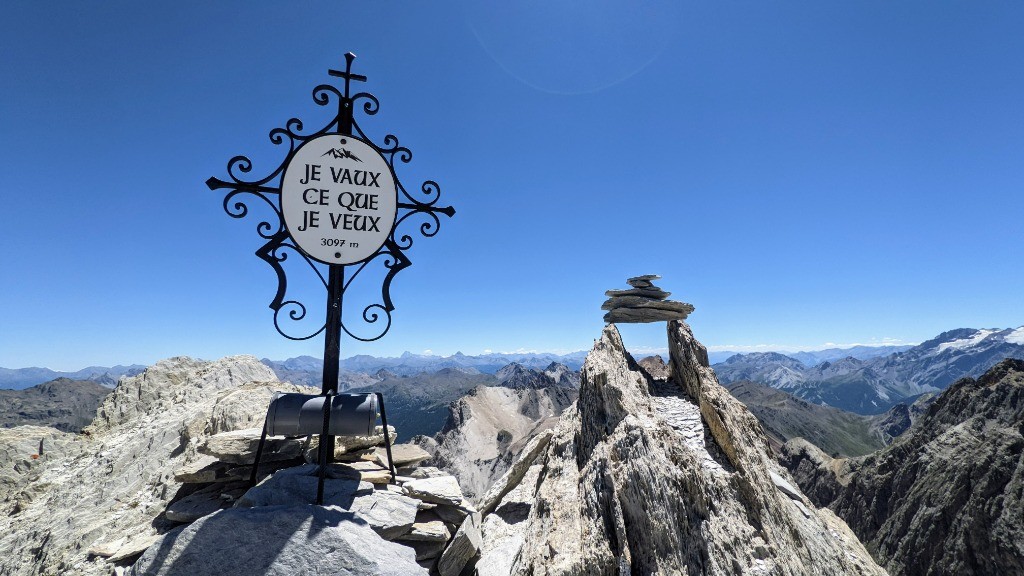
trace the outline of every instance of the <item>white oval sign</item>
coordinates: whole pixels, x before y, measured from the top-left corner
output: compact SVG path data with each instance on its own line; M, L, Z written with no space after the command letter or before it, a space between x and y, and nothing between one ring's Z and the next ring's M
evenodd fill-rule
M281 189L281 209L285 225L298 247L310 257L327 264L349 264L359 262L376 253L391 233L397 214L397 188L389 165L381 154L366 142L356 137L334 134L317 137L303 144L295 153L285 169Z

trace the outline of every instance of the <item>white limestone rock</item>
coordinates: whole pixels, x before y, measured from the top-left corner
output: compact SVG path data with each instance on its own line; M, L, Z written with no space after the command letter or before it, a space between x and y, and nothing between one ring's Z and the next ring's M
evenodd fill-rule
M479 546L479 559L476 565L477 576L507 576L512 574L514 563L520 552L526 536L527 521L535 498L536 488L543 465L535 464L528 468L518 484L502 498L500 504L491 513L484 515L481 525L481 538Z
M0 429L0 515L15 513L26 506L40 494L36 481L41 477L48 468L64 459L78 455L84 448L85 444L76 434L68 433L49 427L28 425Z
M484 515L488 515L503 498L506 494L520 484L523 478L536 459L546 448L553 434L553 430L546 430L533 437L516 461L498 481L494 483L484 496L480 500L479 510Z
M574 402L578 393L575 388L560 386L517 389L498 387L479 386L452 405L445 431L438 436L439 443L416 439L427 450L435 454L430 463L454 475L468 499L477 502L504 473L534 437L555 426L563 410Z
M160 517L182 485L174 477L175 471L201 458L195 447L217 426L226 427L235 422L262 420L267 406L251 406L246 414L243 402L230 410L239 420L212 422L219 403L242 388L268 398L274 389L288 387L276 381L272 372L252 356L237 356L210 362L179 357L159 362L138 375L121 379L117 387L103 402L93 423L72 442L75 451L59 454L55 448L37 477L27 477L19 492L33 494L13 515L11 507L0 514L0 575L33 576L40 574L74 574L82 576L107 576L111 569L105 557L87 554L90 548L124 539L126 544L171 528L172 524Z
M221 432L207 438L198 448L199 452L212 456L223 462L250 465L254 462L262 432L262 428L244 429ZM302 455L305 437L268 436L265 441L263 451L261 455L261 462L266 462L299 459Z
M717 384L704 350L681 320L669 323L671 366L679 393L661 392L628 355L614 326L608 326L586 360L578 403L565 412L537 466L536 489L524 478L519 489L511 491L484 520L478 576L532 574L538 576L635 573L679 574L884 575L857 539L830 514L805 507L809 517L773 481L770 473L783 474L773 458L765 434L751 413ZM663 414L659 405L678 406L679 419ZM502 522L503 516L526 512L526 519ZM514 558L507 572L500 558ZM686 417L691 411L701 418Z
M375 429L376 434L372 436L335 436L335 460L347 461L358 460L367 455L372 455L376 446L384 447L385 441L382 426L378 425ZM310 439L304 453L307 462L316 463L318 458L319 436L315 435ZM388 426L390 444L394 445L397 437L397 433L394 426Z

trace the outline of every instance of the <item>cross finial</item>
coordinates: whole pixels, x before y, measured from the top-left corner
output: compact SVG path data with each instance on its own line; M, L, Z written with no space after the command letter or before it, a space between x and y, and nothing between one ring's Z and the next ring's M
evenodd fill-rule
M356 55L351 52L345 53L346 64L345 71L329 70L329 74L332 76L340 77L344 79L344 94L345 98L350 98L350 81L352 80L364 82L367 80L367 76L352 74L351 71L351 67Z

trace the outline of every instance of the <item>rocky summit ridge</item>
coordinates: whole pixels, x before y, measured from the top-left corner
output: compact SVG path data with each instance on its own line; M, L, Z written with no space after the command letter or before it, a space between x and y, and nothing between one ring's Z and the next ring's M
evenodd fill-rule
M0 574L14 576L62 574L93 575L313 574L394 575L428 574L432 566L447 576L457 575L467 558L466 536L458 536L459 527L475 510L463 497L458 482L450 474L418 465L430 455L408 443L391 446L399 477L392 479L386 465L383 429L368 437L339 437L334 453L339 462L328 466L324 506L311 506L316 494L316 438L269 437L254 488L247 482L267 407L275 391L313 393L317 391L277 381L272 371L252 356L239 356L208 362L181 357L162 361L136 376L123 378L97 411L96 417L81 435L68 434L49 427L21 426L0 432L0 464L13 471L0 476Z
M669 322L669 365L646 362L655 376L628 355L614 325L607 326L584 363L578 399L552 418L538 429L506 430L518 456L476 502L469 502L454 476L421 463L430 455L410 443L393 445L399 477L392 479L383 465L382 435L340 439L328 475L323 506L314 506L317 467L309 463L317 449L314 438L272 438L268 444L255 488L245 482L267 405L274 390L316 392L277 381L269 368L248 355L207 362L183 358L164 360L136 376L122 379L81 436L47 431L45 452L34 459L19 452L36 450L35 430L20 430L0 456L27 466L0 487L0 575L24 576L42 574L125 575L302 574L487 576L640 574L885 575L843 521L826 509L817 509L773 459L767 439L755 418L716 381L705 351L682 321ZM488 434L506 423L466 412ZM523 394L540 394L531 388L506 393L517 407Z
M773 459L767 439L756 419L717 382L704 350L682 320L668 324L671 378L658 380L638 365L626 351L615 325L608 325L584 363L578 402L566 409L555 429L538 435L481 500L480 551L474 567L478 576L502 575L745 574L825 575L884 574L846 525L828 510L817 510Z
M782 460L814 503L831 509L844 519L894 575L909 576L1024 574L1024 360L1005 359L977 378L962 378L931 401L906 433L896 438L890 446L864 457L846 459L832 458L804 439L790 440L783 448Z

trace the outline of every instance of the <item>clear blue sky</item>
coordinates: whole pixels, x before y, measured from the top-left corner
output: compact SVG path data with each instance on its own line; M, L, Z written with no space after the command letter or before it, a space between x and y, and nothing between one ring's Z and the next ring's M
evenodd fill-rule
M371 345L342 340L342 355L586 349L600 333L604 289L622 287L630 274L660 273L662 287L697 307L690 323L708 346L820 347L826 343L917 342L954 327L1003 327L1024 325L1024 5L1019 2L589 2L492 2L8 2L0 18L0 226L6 243L0 254L0 366L74 369L90 364L147 363L176 354L212 358L243 352L273 358L322 354L322 340L294 343L277 336L267 306L276 288L273 272L252 254L260 243L253 220L230 219L204 183L237 154L250 154L263 169L279 158L266 133L293 117L320 119L309 94L351 50L383 109L361 123L373 135L396 134L415 156L398 174L408 185L435 178L458 213L435 238L418 240L409 254L415 264L396 277L391 334ZM662 325L627 329L626 342L637 348L665 346Z

